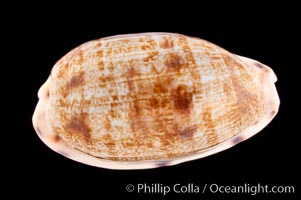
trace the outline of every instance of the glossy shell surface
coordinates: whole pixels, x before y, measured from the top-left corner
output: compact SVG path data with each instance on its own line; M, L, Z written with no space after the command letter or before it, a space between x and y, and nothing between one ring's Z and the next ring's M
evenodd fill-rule
M232 54L225 50L207 41L178 34L166 33L142 33L138 34L121 35L104 38L87 42L72 50L55 64L48 79L39 91L39 102L33 117L34 128L44 143L57 152L76 161L95 166L114 169L131 169L150 168L171 165L207 156L228 148L239 142L251 137L265 127L278 112L279 100L274 84L276 77L272 70L265 65L254 60Z

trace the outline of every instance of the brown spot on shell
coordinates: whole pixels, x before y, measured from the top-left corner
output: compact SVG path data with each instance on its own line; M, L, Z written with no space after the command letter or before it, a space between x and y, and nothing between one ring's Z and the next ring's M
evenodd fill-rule
M102 50L98 50L97 53L97 57L99 58L103 57L103 51Z
M98 67L100 71L103 71L104 69L104 62L103 61L99 61L98 63Z
M141 115L141 111L139 103L139 100L134 100L133 105L135 116L140 116Z
M179 136L183 139L191 139L196 131L197 131L198 127L197 125L193 125L191 126L185 127L179 130L178 132Z
M164 63L168 70L169 71L175 71L179 72L181 68L184 63L184 61L182 57L175 53L170 53L170 55L169 53L165 59Z
M78 87L83 86L85 83L84 71L83 71L79 72L80 73L74 75L71 79L65 86L61 88L61 94L62 92L63 97L67 97L72 90L73 89L74 89Z
M118 101L118 95L113 95L112 97L113 101Z
M150 99L150 105L152 108L156 108L159 107L160 103L158 98L156 97L154 97Z
M127 76L129 80L130 79L135 76L140 74L138 72L135 68L135 66L131 65L127 72Z
M74 88L84 84L85 80L84 77L84 73L82 70L78 75L74 75L71 80L69 84L69 88Z
M178 85L176 89L173 92L173 104L176 111L181 112L190 112L190 110L192 106L192 94L189 90L188 86L181 84L182 85Z
M54 142L58 142L62 139L61 138L59 135L55 135L53 138L53 139Z
M74 134L78 134L78 135L86 138L90 138L91 137L90 133L91 131L86 121L87 121L88 114L85 113L81 113L77 116L73 116L69 123L64 127L66 132L70 134L70 135Z
M154 84L153 92L157 94L160 94L168 92L168 87L167 89L166 85L163 84L165 83L159 80Z
M98 48L99 48L103 45L102 44L101 40L98 40L96 46Z

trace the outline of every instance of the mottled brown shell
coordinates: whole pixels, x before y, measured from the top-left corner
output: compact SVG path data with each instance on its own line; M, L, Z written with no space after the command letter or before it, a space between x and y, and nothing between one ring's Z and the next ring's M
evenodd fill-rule
M178 163L212 154L227 148L253 135L264 127L275 115L278 109L279 101L273 82L277 80L275 75L268 67L253 60L234 55L221 48L206 41L177 34L163 33L143 33L110 37L88 42L74 49L56 63L44 88L40 90L43 110L34 122L36 129L43 141L53 149L66 156L81 162L97 166L111 168L147 168Z

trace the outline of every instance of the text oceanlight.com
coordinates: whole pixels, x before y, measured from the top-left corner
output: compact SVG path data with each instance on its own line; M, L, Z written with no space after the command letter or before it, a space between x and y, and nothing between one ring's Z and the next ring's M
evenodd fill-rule
M169 185L158 183L146 184L148 183L140 183L136 184L129 184L125 187L127 192L142 194L161 194L166 195L170 193L177 193L200 194L210 193L215 194L248 194L252 195L263 194L275 194L279 193L292 194L296 191L295 190L294 186L269 185L259 184L261 183L255 184L250 184L246 183L239 185L223 185L214 183L210 184L197 184L191 183L183 184L177 183L173 185Z

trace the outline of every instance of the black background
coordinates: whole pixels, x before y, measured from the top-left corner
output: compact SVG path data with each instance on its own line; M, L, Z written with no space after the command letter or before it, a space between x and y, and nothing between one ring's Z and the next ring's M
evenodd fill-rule
M4 175L8 188L13 190L10 195L20 195L24 197L42 197L39 192L47 196L72 198L81 196L85 198L106 199L119 196L128 199L144 199L151 196L155 199L168 199L173 196L177 199L223 199L227 197L234 199L295 199L299 193L300 161L297 123L298 115L294 118L298 108L294 102L299 87L298 80L293 77L299 65L297 61L298 33L297 35L298 19L293 6L278 5L277 9L272 5L266 6L236 5L230 9L222 6L200 6L196 4L182 4L164 7L160 3L150 6L145 2L136 8L131 7L118 12L115 8L124 8L122 4L110 5L92 5L75 8L45 5L26 5L31 9L21 8L25 5L12 6L12 13L19 13L17 19L4 20L7 26L4 31L11 40L3 38L3 43L8 42L8 57L12 71L6 73L9 83L7 94L11 97L7 99L13 105L7 115L4 125L8 125L9 139L2 142L5 161L2 165L6 168ZM111 35L154 31L165 32L174 32L206 39L234 53L255 59L264 63L274 70L278 78L277 87L281 101L280 110L275 119L262 131L250 139L228 150L206 158L169 167L146 170L111 170L87 166L65 158L46 147L36 135L32 127L31 119L37 100L37 91L47 78L54 63L73 48L87 41ZM295 194L244 195L230 194L181 194L164 196L160 194L147 194L127 193L124 187L128 184L136 185L139 183L159 183L171 186L177 183L183 184L192 183L199 185L216 183L222 185L262 184L273 185L295 185Z

